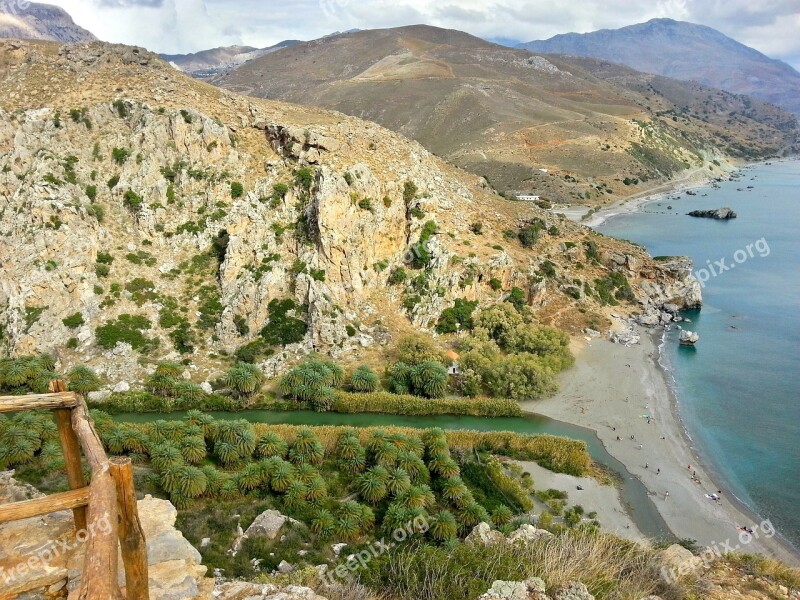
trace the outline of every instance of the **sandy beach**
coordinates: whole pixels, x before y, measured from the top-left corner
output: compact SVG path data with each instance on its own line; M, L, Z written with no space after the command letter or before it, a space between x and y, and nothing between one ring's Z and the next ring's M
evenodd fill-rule
M694 539L702 546L718 547L720 551L735 551L764 554L794 565L800 564L800 557L766 525L713 481L691 444L680 419L676 400L658 363L657 338L642 330L641 344L627 347L598 338L587 343L578 351L575 366L561 375L559 394L543 401L523 403L524 410L595 430L608 452L626 466L630 474L640 479L650 493L656 507L676 537ZM624 521L614 510L620 501L598 495L595 488L586 488L579 501L589 510L598 510L601 523L606 520L613 530L622 528L632 536ZM750 537L736 527L751 527L756 533ZM599 505L612 501L610 510L600 513ZM534 475L538 488L552 486ZM719 491L723 492L719 501L706 497ZM563 489L575 489L572 480Z

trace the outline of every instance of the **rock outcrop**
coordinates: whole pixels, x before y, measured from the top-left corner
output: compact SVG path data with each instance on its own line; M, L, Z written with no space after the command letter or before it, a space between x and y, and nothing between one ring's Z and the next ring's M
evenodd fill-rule
M688 216L703 218L708 218L718 220L728 220L737 218L737 214L730 208L723 207L723 208L707 210L697 210L687 213Z
M306 321L307 333L300 342L279 346L259 364L270 377L310 352L357 358L367 347L389 343L396 335L434 326L441 312L459 297L491 305L518 288L533 310L555 315L553 324L568 327L588 312L602 313L608 309L591 290L594 280L618 272L629 284L627 311L658 309L668 302L683 307L699 304L699 288L682 272L652 261L642 249L608 238L531 205L507 201L488 190L484 181L446 164L417 144L376 125L336 113L241 97L190 79L143 49L97 43L55 47L33 42L0 42L0 56L10 68L0 86L0 193L7 201L0 211L0 248L5 276L0 284L0 327L3 353L14 356L54 351L62 370L80 361L94 367L112 388L124 381L133 388L149 374L152 360L188 358L188 376L198 383L216 379L229 362L223 356L257 340L274 315L270 301L291 301L287 316ZM527 225L541 231L533 248L502 236ZM390 275L405 268L407 281L390 285ZM419 244L426 226L434 232Z
M693 346L698 342L700 338L699 334L692 332L688 330L682 330L679 336L679 344L687 346Z

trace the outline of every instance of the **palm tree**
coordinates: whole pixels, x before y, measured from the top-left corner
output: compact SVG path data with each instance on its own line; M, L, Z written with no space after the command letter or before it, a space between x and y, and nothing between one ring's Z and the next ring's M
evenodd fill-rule
M269 432L258 439L256 447L256 455L260 457L270 457L272 456L285 457L288 448L286 442L274 432Z
M360 514L358 519L362 531L369 530L373 528L375 524L375 515L372 509L365 505L360 505Z
M383 526L385 535L390 536L393 532L406 526L411 520L411 511L408 506L396 501L389 506L384 515L383 522Z
M298 480L305 484L307 484L316 477L318 477L319 473L316 468L309 464L305 463L297 466L296 469L296 476Z
M233 444L223 441L219 441L214 444L214 452L224 466L231 466L240 461L240 456L236 448Z
M125 451L131 453L142 453L146 452L147 445L147 441L140 431L132 427L122 427L123 435L123 443Z
M338 439L336 449L336 454L339 458L347 460L363 454L364 449L359 440L355 435L348 435L344 434Z
M415 391L429 398L438 398L443 396L447 388L448 380L448 376L446 368L440 363L435 361L426 361L413 367L410 372L410 379Z
M376 391L379 385L379 379L377 374L368 365L360 365L353 373L351 379L351 386L354 392L372 393Z
M227 372L225 380L226 385L231 388L236 396L243 397L251 396L259 390L265 381L265 377L262 371L254 364L239 362Z
M148 377L145 384L148 390L155 394L169 396L172 394L176 381L174 377L156 372Z
M435 502L435 497L430 488L426 485L422 485L420 486L413 486L398 496L398 500L409 509L426 508L432 506Z
M374 459L377 464L386 467L390 467L395 464L399 453L398 448L388 441L379 445L374 452Z
M396 496L405 492L411 488L411 483L410 478L407 472L400 468L396 468L389 471L388 477L386 481L386 487L389 494Z
M358 523L360 520L362 513L362 505L352 500L348 500L340 504L338 512L338 516L341 517L351 518Z
M162 443L154 446L150 449L151 462L154 468L158 471L164 471L172 466L179 466L184 463L184 459L180 450L175 446L167 442Z
M228 476L221 472L211 465L205 465L200 468L206 476L207 483L206 492L206 496L213 498L218 497L221 492L223 484L228 480Z
M176 509L183 510L187 509L191 504L191 499L185 496L178 491L170 493L170 500Z
M374 454L377 450L379 448L388 442L390 442L389 436L387 435L385 431L379 429L374 431L373 431L372 435L366 445L366 447L369 452Z
M508 506L504 505L499 505L491 512L491 519L493 524L497 526L505 525L510 522L513 517L513 512Z
M38 370L34 376L27 382L31 390L36 393L48 393L50 382L61 377L60 375L54 371L48 370Z
M314 502L321 500L327 496L327 485L324 479L319 474L307 483L307 494L306 496L309 501Z
M7 466L11 466L28 463L33 460L37 448L35 444L25 437L20 436L16 436L4 441L0 446L0 464Z
M186 412L186 422L190 425L195 425L199 427L203 430L204 434L208 434L209 427L214 421L213 417L204 413L201 411L192 409Z
M188 401L196 401L203 397L205 393L200 386L188 381L177 381L172 388L175 396Z
M181 463L175 463L170 465L169 465L160 472L160 485L167 493L171 494L179 491L181 475L181 470L185 465Z
M186 465L180 468L178 479L177 491L187 498L195 498L200 496L206 491L207 481L205 474L201 469L193 466Z
M42 447L40 458L45 471L52 473L63 471L65 467L65 461L60 443L54 440L52 440L45 443Z
M293 481L295 477L295 470L293 465L285 461L281 460L280 463L276 464L271 473L270 486L274 492L285 492Z
M299 481L292 481L287 488L283 500L286 507L291 510L298 510L304 506L306 502L307 486Z
M398 468L401 468L407 472L412 481L417 482L422 478L423 473L427 474L427 468L422 460L417 455L412 452L402 452L398 455L396 464Z
M345 516L340 516L336 521L333 528L333 532L336 537L346 540L351 540L358 536L360 529L359 523L356 518Z
M313 516L310 523L310 528L313 533L324 538L329 537L333 532L336 521L332 513L328 509L321 508L316 511Z
M460 470L456 462L452 458L448 457L444 459L432 459L429 463L429 467L432 473L435 473L444 478L458 477L460 473Z
M207 451L204 438L193 436L185 438L181 444L181 452L186 462L193 464L200 464L205 460Z
M118 426L106 435L104 439L108 452L115 455L121 455L124 451L125 432L122 427Z
M166 361L163 361L158 363L154 372L154 375L167 377L175 379L181 377L185 367L178 363Z
M231 444L233 444L239 454L242 458L251 456L255 450L257 441L256 436L250 424L245 420L237 420L232 423L232 427L228 435Z
M31 375L31 371L30 367L24 359L15 359L5 363L3 378L7 386L14 388L19 387L25 384Z
M374 468L367 471L358 478L358 489L360 494L367 502L376 503L383 499L387 493L387 487L384 479L374 472Z
M458 521L460 522L462 530L466 533L482 522L490 522L490 516L484 507L478 503L473 501L462 508L458 513Z
M310 429L304 428L299 430L290 450L289 456L297 463L304 462L310 462L313 464L320 464L324 458L324 448L315 434Z
M239 491L234 480L228 476L223 483L220 490L219 495L220 499L225 500L230 500L239 497Z
M97 391L100 387L100 380L93 370L83 365L77 365L68 372L68 379L69 389L83 395L87 394L92 391Z
M258 463L250 463L236 476L236 481L239 488L244 494L262 485L268 476L262 464Z
M433 516L430 522L429 534L434 540L442 542L456 537L458 530L458 526L455 517L448 510L443 510Z
M450 503L457 504L464 496L468 494L469 490L460 477L453 477L444 480L441 485L441 497L446 501Z
M362 449L360 454L352 458L341 461L341 465L344 471L353 474L362 472L366 466L366 452Z

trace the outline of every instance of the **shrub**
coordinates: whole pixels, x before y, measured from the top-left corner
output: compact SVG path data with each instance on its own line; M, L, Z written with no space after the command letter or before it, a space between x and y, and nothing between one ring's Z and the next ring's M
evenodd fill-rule
M284 199L289 190L289 186L284 183L278 183L273 185L273 190L271 198L274 200L279 201Z
M404 394L409 393L431 398L439 398L443 396L446 390L448 382L448 376L446 368L439 362L433 361L425 361L412 366L402 362L395 363L387 371L390 390L396 393Z
M342 413L381 413L414 416L445 415L463 415L487 417L504 417L521 416L522 412L517 402L509 399L472 398L452 398L440 399L433 403L430 399L412 395L382 392L364 393L350 393L338 391L331 411Z
M118 175L113 175L107 182L107 187L111 190L113 190L118 184L120 180L120 176Z
M298 401L308 403L316 410L320 411L329 410L335 400L334 387L339 387L343 381L343 369L331 362L312 359L294 368L282 377L279 386L280 392Z
M491 278L489 281L489 285L492 290L494 291L498 291L502 289L502 282L500 279L496 278Z
M134 350L146 351L155 347L157 342L146 337L142 332L151 328L151 323L146 317L127 314L122 314L117 319L110 321L104 325L97 328L96 333L97 342L100 347L106 349L113 349L119 341L130 344Z
M370 393L376 391L379 385L379 379L377 374L368 365L360 365L353 373L351 379L351 388L356 392L363 392Z
M141 209L143 202L143 198L131 190L127 190L124 194L123 199L123 205L127 208L133 212L137 212Z
M307 192L309 192L314 182L314 174L311 168L307 167L302 167L304 168L297 169L294 174L295 180L295 184Z
M115 109L117 113L120 118L126 118L129 114L129 110L127 105L122 99L116 99L112 104L113 108Z
M95 185L87 185L85 188L85 193L91 202L94 202L97 196L97 186Z
M437 323L436 328L437 333L443 334L448 333L454 333L462 329L473 329L472 314L477 306L478 301L468 301L464 299L456 299L453 307L444 310L441 314Z
M408 205L415 199L418 192L418 189L415 183L408 179L404 184L403 191L403 198L406 205Z
M388 283L391 285L397 285L405 282L407 278L407 274L406 270L402 267L395 267L391 272L388 279Z
M112 151L112 158L117 164L122 165L127 161L131 154L130 150L122 148L117 148L115 147Z
M85 320L80 312L77 312L61 320L64 325L70 328L75 328L79 327L84 324L85 324Z
M230 190L231 198L236 199L241 198L244 194L244 188L242 183L238 182L232 182L230 185Z
M308 327L305 321L289 315L290 310L295 312L299 309L292 299L279 300L274 298L268 305L269 313L269 322L260 332L261 337L268 343L272 345L286 345L303 341Z

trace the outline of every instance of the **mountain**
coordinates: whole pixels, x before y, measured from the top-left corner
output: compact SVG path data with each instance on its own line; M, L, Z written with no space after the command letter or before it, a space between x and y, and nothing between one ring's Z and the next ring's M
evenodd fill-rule
M173 55L161 54L161 58L194 77L202 79L218 75L238 66L245 62L300 42L296 40L285 40L273 46L261 49L248 46L234 46L220 47L194 53Z
M771 103L795 114L800 114L800 73L784 62L773 59L706 26L666 19L654 19L647 22L613 30L606 29L584 34L571 33L555 36L547 40L524 43L518 47L538 53L553 53L592 57L627 65L637 70L683 80L690 80L737 94L745 94Z
M573 332L605 326L609 312L632 315L673 301L682 306L699 302L699 285L689 278L686 266L653 261L640 247L606 237L528 203L509 201L495 194L479 179L428 153L421 145L379 125L321 109L244 97L191 78L143 49L99 43L60 45L44 42L0 41L0 197L0 249L4 274L0 291L0 351L4 357L51 351L65 368L82 361L100 370L110 383L145 380L156 359L183 360L194 382L213 381L230 366L234 352L247 353L271 377L299 358L314 351L355 361L380 353L398 335L434 327L442 312L463 297L486 306L509 298L530 305L541 322L558 324Z
M47 40L63 42L84 42L96 40L95 36L88 31L76 25L69 14L61 8L56 6L32 2L1 2L0 7L0 38L18 38Z
M558 56L540 56L486 42L465 33L424 26L360 32L298 44L242 65L212 81L222 87L253 96L321 106L377 122L421 142L426 148L461 167L486 177L495 188L544 196L556 202L599 202L647 189L667 179L697 171L720 175L727 157L751 159L790 150L799 139L796 118L768 104L697 85L628 70L625 81L608 81L600 70L618 65L581 62Z

